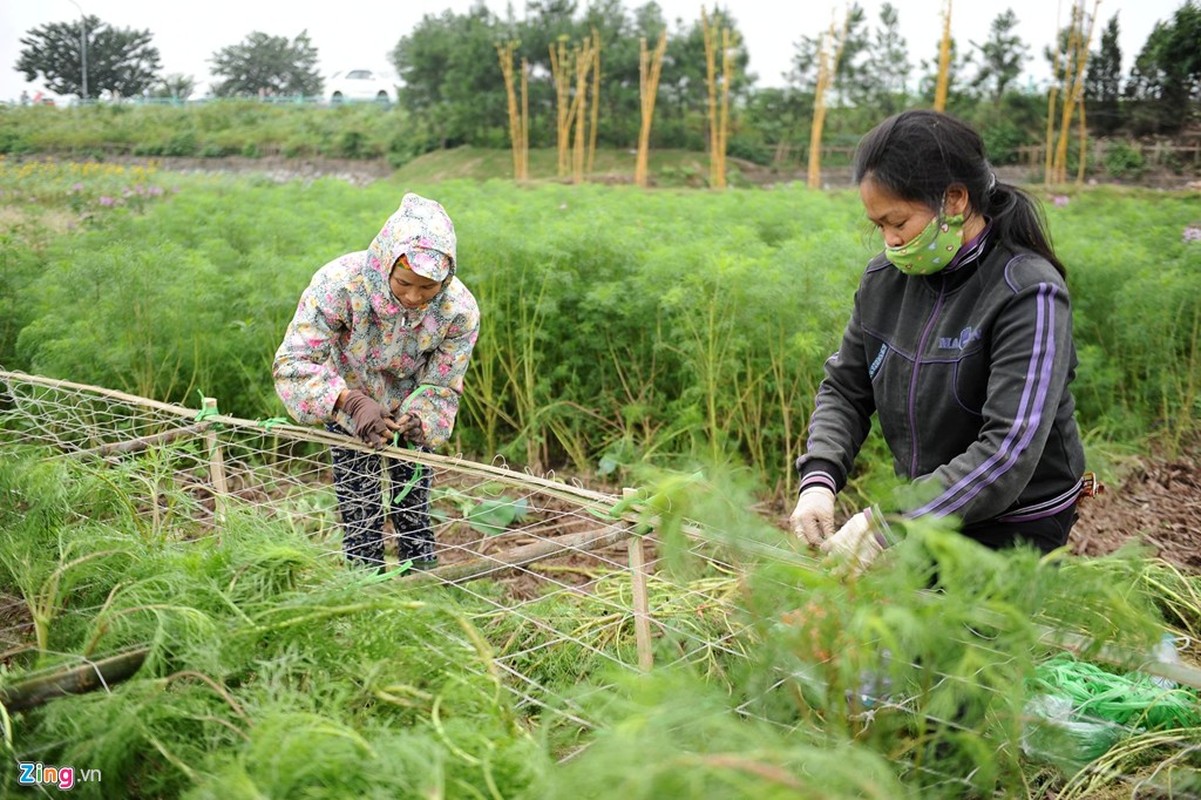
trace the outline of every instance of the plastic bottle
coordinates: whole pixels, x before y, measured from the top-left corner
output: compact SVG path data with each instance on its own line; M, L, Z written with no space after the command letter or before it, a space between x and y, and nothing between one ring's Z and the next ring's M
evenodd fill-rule
M1154 661L1163 664L1177 664L1181 663L1175 636L1166 631L1161 637L1160 641L1152 651ZM1168 678L1152 674L1151 681L1162 688L1170 690L1177 687L1177 683Z

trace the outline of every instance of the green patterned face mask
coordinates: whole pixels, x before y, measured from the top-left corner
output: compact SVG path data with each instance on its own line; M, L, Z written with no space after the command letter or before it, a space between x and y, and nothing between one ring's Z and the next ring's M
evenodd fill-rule
M896 267L906 274L915 275L929 275L944 269L951 261L963 245L963 227L965 218L963 213L945 218L940 212L919 234L903 245L885 248L886 258Z

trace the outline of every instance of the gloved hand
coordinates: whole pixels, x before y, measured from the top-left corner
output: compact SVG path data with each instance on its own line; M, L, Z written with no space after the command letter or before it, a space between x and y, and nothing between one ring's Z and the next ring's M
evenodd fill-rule
M802 537L812 546L818 546L834 533L834 505L835 495L830 489L822 486L812 486L801 492L795 509L790 517L790 523L795 534Z
M403 438L407 441L415 446L420 447L425 444L425 433L420 418L415 414L411 413L407 413L400 416L396 422Z
M853 516L830 538L821 544L821 550L833 559L846 565L851 574L857 574L868 567L884 550L885 543L879 529L883 522L874 518L873 510L869 508Z
M384 446L389 440L392 431L399 430L400 426L389 418L387 410L379 403L360 390L350 388L342 398L342 410L353 419L356 436L369 445L379 448Z

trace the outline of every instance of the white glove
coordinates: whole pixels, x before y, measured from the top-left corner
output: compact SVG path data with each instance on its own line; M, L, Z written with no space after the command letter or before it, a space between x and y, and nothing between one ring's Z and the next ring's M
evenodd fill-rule
M802 537L812 546L818 546L834 533L834 507L835 495L829 488L822 486L812 486L801 492L795 509L790 517L790 523L795 534Z
M870 508L851 517L839 530L836 534L821 544L821 550L834 559L846 565L852 574L857 574L868 567L884 550L884 545L877 534L877 528L881 521L873 521L873 512Z

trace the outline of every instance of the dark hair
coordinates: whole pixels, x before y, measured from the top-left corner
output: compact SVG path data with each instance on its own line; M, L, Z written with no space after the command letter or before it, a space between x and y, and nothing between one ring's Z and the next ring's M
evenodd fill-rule
M863 137L856 150L853 166L854 181L857 185L869 177L899 198L923 203L937 212L949 187L958 184L966 188L972 210L991 219L994 231L1000 241L1036 252L1052 264L1062 275L1066 270L1052 249L1041 204L1018 187L998 182L986 155L982 139L972 127L950 115L930 110L909 110L887 118Z

